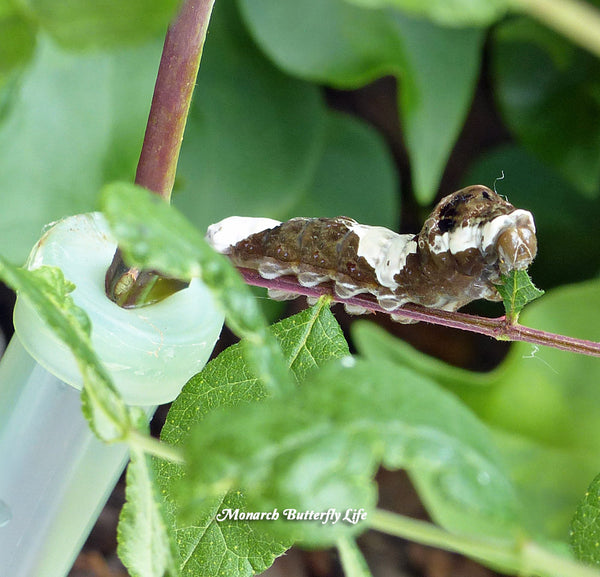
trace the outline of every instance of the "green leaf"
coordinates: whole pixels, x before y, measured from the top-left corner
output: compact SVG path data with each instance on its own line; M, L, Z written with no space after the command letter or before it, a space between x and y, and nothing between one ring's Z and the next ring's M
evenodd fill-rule
M479 56L483 38L482 30L454 30L433 25L429 22L410 18L396 10L359 8L342 0L311 0L301 3L285 0L274 3L264 0L239 0L244 18L258 43L280 67L297 76L341 88L355 88L386 74L396 75L400 82L399 106L412 164L413 180L419 201L426 203L435 197L440 176L462 124L471 100L479 69Z
M47 41L40 41L33 64L22 77L19 93L15 96L0 128L0 197L3 201L0 216L0 242L4 256L15 262L23 262L46 224L72 214L91 211L95 208L98 191L104 183L113 179L133 179L148 113L160 50L160 44L145 45L139 48L85 56L67 55Z
M507 0L382 0L346 0L352 3L369 8L379 8L387 6L393 7L426 17L440 24L455 26L476 25L483 26L491 24L505 14L508 4Z
M180 575L177 561L177 549L172 537L172 519L168 518L164 501L156 482L153 459L132 445L130 451L131 460L127 468L126 502L121 511L118 528L118 554L132 577L175 577ZM147 430L146 419L142 412L138 424Z
M83 409L91 427L100 439L109 442L124 440L131 427L129 412L113 385L109 376L92 349L90 337L91 326L88 318L84 311L75 305L69 294L76 287L65 279L60 269L52 267L43 267L30 271L15 267L0 258L0 278L31 305L39 316L52 330L61 341L71 349L83 376L84 386L82 393Z
M537 288L533 283L526 270L513 270L507 275L502 275L502 284L495 286L502 297L507 319L509 323L516 323L520 313L527 304L540 297L544 294L544 291Z
M54 39L64 46L73 49L107 48L141 41L164 33L180 0L104 0L93 2L83 0L29 0L28 6L39 23Z
M114 183L105 187L101 200L104 212L128 264L149 270L156 270L167 276L185 280L200 276L224 311L228 324L235 333L246 338L246 355L271 393L279 393L291 389L292 385L279 348L268 331L266 322L252 293L235 269L224 256L216 253L206 242L200 234L176 209L169 205L160 197L138 186L127 183Z
M201 229L230 215L265 216L285 220L297 216L336 216L346 213L360 221L391 227L397 222L397 181L394 165L382 139L373 128L328 109L318 87L290 77L275 68L257 48L240 21L234 1L220 0L215 5L198 83L186 129L172 202Z
M189 467L182 496L185 502L197 504L203 498L209 499L225 484L243 487L250 512L288 509L322 511L334 508L343 515L347 509L364 508L370 512L375 504L376 489L372 479L378 466L408 469L427 502L434 500L439 504L433 511L438 520L454 530L472 534L485 529L488 534L505 534L513 529L517 514L513 491L486 429L451 395L445 393L426 378L386 362L355 361L344 359L317 371L294 396L210 413L195 429L187 449ZM314 545L325 545L362 528L345 523L322 524L311 521L288 523L280 521L268 523L270 529Z
M513 343L506 359L494 372L476 373L456 368L426 356L368 323L360 323L354 328L353 335L357 348L373 362L393 362L399 367L407 367L426 375L461 398L493 432L494 439L519 493L525 526L531 534L544 539L565 539L573 512L591 477L597 473L600 448L600 365L596 358L523 343ZM548 291L544 297L525 308L520 319L521 324L551 332L597 341L600 322L600 282L595 280Z
M215 517L219 511L246 508L245 498L238 492L234 491L212 501L189 523L179 523L176 529L182 562L182 574L191 577L227 574L232 575L251 575L265 570L290 544L287 540L275 539L254 523L245 521L216 522ZM216 409L254 402L264 398L267 391L245 361L240 344L228 348L206 366L204 370L190 380L172 406L161 435L163 441L180 446L189 435L190 428ZM301 381L309 372L329 359L348 355L348 348L342 333L327 305L322 301L313 307L274 325L271 329L283 350L287 363L297 379ZM182 468L164 461L158 464L158 479L174 514L179 506L173 489L182 475Z
M495 80L500 107L508 125L520 141L543 161L552 166L579 190L588 196L597 196L600 182L600 133L596 128L596 120L600 112L600 63L597 58L574 46L555 33L528 19L520 18L507 21L497 28L492 52Z
M452 149L470 106L480 67L480 53L484 38L483 30L473 29L460 30L436 27L424 21L412 20L397 15L394 19L396 30L405 47L407 63L406 75L400 77L401 85L399 97L401 119L410 153L413 182L416 197L422 204L426 204L435 198L438 185Z
M591 565L600 565L600 474L594 478L580 503L579 503L572 521L570 533L570 541L571 547L577 559Z
M382 138L363 123L347 115L332 112L329 114L325 146L312 180L304 194L298 198L297 203L289 208L284 218L291 218L295 216L334 217L345 215L365 224L375 224L391 228L396 227L399 210L398 185L395 178L392 160Z

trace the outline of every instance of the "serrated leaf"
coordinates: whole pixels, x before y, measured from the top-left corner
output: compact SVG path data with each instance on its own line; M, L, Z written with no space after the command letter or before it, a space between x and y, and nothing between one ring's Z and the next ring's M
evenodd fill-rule
M544 294L544 291L537 288L531 280L526 270L512 270L509 274L502 276L502 284L495 286L502 297L507 319L510 323L515 323L518 319L520 313L527 304L540 297Z
M25 270L12 265L0 258L0 278L30 304L39 316L52 330L63 343L71 349L83 376L84 386L82 393L83 409L91 427L100 439L109 442L123 440L131 428L131 422L127 408L116 391L108 374L93 351L90 338L91 325L89 319L83 310L76 306L69 294L76 287L65 279L59 268L43 266L35 270Z
M131 459L127 471L126 502L121 511L118 528L118 554L132 577L175 577L180 575L175 544L172 542L170 525L172 521L166 517L165 505L156 483L152 459L134 446L131 450Z
M351 3L370 8L393 7L425 17L440 24L452 26L487 26L500 18L506 13L508 6L508 0L371 0L345 0Z
M246 508L246 501L241 493L234 491L210 501L190 523L180 523L177 532L183 575L193 577L200 574L207 577L211 575L251 575L265 570L291 543L271 536L252 522L237 521L217 522L214 517L221 511ZM244 359L240 344L228 348L206 366L204 370L190 380L172 406L161 435L162 440L179 446L188 436L190 428L216 409L260 400L266 396L266 390ZM311 308L270 327L281 346L288 365L298 380L302 381L307 373L330 359L348 355L348 348L340 328L325 302L321 301ZM170 463L162 462L158 464L158 479L172 509L176 511L177 501L174 495L174 486L182 474L181 468Z
M572 521L569 535L571 548L577 559L591 565L595 565L600 566L600 474L594 478L576 510Z
M96 2L89 2L85 0L29 0L28 6L37 21L54 39L64 46L73 49L109 48L140 41L164 33L179 4L179 0L104 0Z
M342 88L355 88L386 74L392 74L399 79L399 107L402 123L405 128L415 187L419 200L425 204L434 198L441 174L470 104L478 73L483 33L478 29L455 30L434 25L428 21L411 18L396 10L360 8L343 0L311 0L300 3L290 0L281 0L276 3L265 0L238 0L245 21L259 44L278 65L293 75Z
M127 183L112 183L103 190L101 201L103 209L128 264L149 270L157 270L167 276L185 280L200 276L222 308L228 325L236 334L247 339L247 357L270 391L276 393L291 389L292 384L280 350L267 329L267 324L251 291L234 268L224 256L216 253L206 242L200 233L175 209L158 196L140 187Z
M512 486L503 469L489 434L479 421L451 395L446 394L428 379L386 362L343 361L326 365L292 397L210 413L195 429L187 447L189 470L181 494L184 502L197 504L202 497L211 498L224 482L244 488L249 511L293 510L326 511L332 508L344 515L347 509L364 508L369 512L375 504L376 491L373 478L378 465L408 469L427 500L445 503L433 509L437 519L452 530L473 534L485 529L486 534L505 534L513 530L518 516L518 508ZM327 524L311 521L290 523L270 522L269 529L310 544L323 546L361 528L347 523Z

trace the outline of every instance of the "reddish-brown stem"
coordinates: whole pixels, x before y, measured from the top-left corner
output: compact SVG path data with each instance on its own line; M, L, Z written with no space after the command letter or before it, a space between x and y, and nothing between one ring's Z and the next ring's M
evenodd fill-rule
M168 30L164 45L143 145L137 169L135 182L167 199L170 197L175 177L180 148L200 62L202 51L214 0L185 0L178 15Z
M181 144L214 0L184 0L177 16L167 32L157 78L150 112L135 179L136 183L169 200L174 182ZM123 261L121 253L118 249L106 274L105 285L107 296L122 306L134 306L153 302L181 288L183 284L176 281L161 279L155 272L129 268Z
M515 324L509 324L504 317L491 319L457 312L450 312L413 305L406 305L394 312L413 320L436 324L482 334L499 340L522 341L538 345L542 345L572 352L594 356L600 356L600 343L551 333ZM371 311L389 314L389 312L381 308L373 297L363 294L347 299L338 298L327 285L319 285L315 287L305 287L300 285L294 277L281 277L271 280L263 279L256 270L238 268L247 284L263 287L310 297L329 296L335 301L362 307Z

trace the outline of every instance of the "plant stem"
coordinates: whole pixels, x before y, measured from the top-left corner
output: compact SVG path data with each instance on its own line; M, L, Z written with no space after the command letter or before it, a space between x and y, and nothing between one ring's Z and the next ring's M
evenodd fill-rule
M183 136L214 0L184 0L180 10L166 35L144 140L137 169L135 182L169 201L174 181ZM183 283L169 279L161 279L156 273L128 267L123 261L121 253L118 249L106 274L105 285L107 296L121 306L130 307L153 302L184 287Z
M141 450L145 453L177 464L184 464L184 458L182 452L177 448L171 445L159 441L134 429L128 435L127 443L133 445Z
M454 535L430 523L418 520L381 510L377 510L369 516L368 522L371 528L389 534L427 545L463 554L504 568L511 573L518 574L524 577L535 575L541 577L554 577L568 575L572 577L600 577L600 572L566 557L561 556L530 541L480 539L468 536Z
M522 12L537 19L600 58L600 12L589 3L578 0L510 0L509 4L514 10Z
M345 577L373 577L362 554L355 540L351 538L343 538L338 540L336 545L340 555L340 559Z
M412 320L436 324L482 334L500 340L520 341L547 346L571 352L593 356L600 356L600 343L561 335L510 323L503 317L493 319L462 313L431 309L416 305L406 305L394 312ZM258 272L250 269L240 268L239 270L246 282L251 285L269 288L311 297L330 296L334 301L359 306L374 312L390 313L378 305L374 298L369 295L360 295L347 299L338 298L328 286L305 287L300 285L294 277L281 277L271 280L263 279Z
M150 112L137 170L135 182L169 200L173 186L180 149L200 62L214 0L185 0L179 13L167 32L160 63Z

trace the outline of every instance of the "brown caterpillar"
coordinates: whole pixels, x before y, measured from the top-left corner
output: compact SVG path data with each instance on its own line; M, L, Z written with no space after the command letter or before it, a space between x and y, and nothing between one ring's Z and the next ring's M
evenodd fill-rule
M368 293L374 296L382 308L391 312L408 303L453 311L476 299L501 300L496 288L502 274L527 268L537 253L534 219L530 212L516 208L493 191L481 184L465 188L442 199L425 222L419 235L399 234L382 227L362 225L347 217L327 218L295 218L283 223L265 218L231 217L208 227L207 240L218 251L227 255L236 266L257 270L263 278L272 279L285 275L295 275L302 286L311 287L328 281L339 298L346 299L361 293ZM271 298L296 298L295 294L270 291ZM348 313L362 313L364 309L347 305Z

